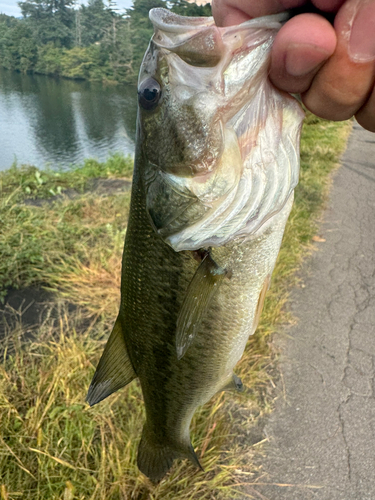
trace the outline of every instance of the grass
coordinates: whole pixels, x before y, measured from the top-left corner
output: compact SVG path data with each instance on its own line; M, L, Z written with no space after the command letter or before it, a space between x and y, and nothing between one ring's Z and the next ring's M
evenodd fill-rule
M117 156L102 164L88 160L82 168L71 172L41 172L33 168L12 169L0 175L0 280L3 299L8 288L45 287L54 291L57 297L43 323L32 328L25 328L17 311L4 323L5 335L1 341L0 390L0 499L67 500L173 500L233 498L244 482L251 482L254 471L252 457L261 444L261 422L272 409L272 380L275 355L270 347L270 335L282 324L290 319L284 309L290 287L298 281L295 272L310 249L310 240L317 230L317 221L328 192L330 181L329 173L334 169L343 150L350 127L349 123L330 123L308 115L304 128L301 153L301 180L296 192L296 201L287 226L282 247L258 331L250 340L238 371L249 390L242 395L220 394L197 412L192 425L192 439L206 472L197 471L184 461L176 462L170 474L155 488L138 472L135 461L144 415L141 391L136 381L90 410L83 400L117 312L119 300L120 262L129 204L129 194L100 196L84 191L91 177L129 177L130 161ZM72 200L57 195L69 187L83 194ZM51 200L38 206L25 205L27 198Z
M35 167L31 166L23 166L19 167L15 163L8 171L0 172L0 192L1 198L9 203L22 201L26 198L31 199L41 198L46 199L59 195L64 190L70 188L83 192L87 185L87 181L93 178L124 177L132 177L133 162L131 158L122 156L120 153L114 153L106 162L101 163L94 159L87 159L82 166L68 170L57 170L59 171L47 170L41 171Z
M74 303L78 293L77 283L73 284L73 290L69 286L69 282L77 279L77 272L82 274L82 282L88 279L97 283L99 291L100 283L103 279L114 280L114 284L118 283L118 272L114 277L113 269L120 261L127 220L130 195L105 197L89 193L84 194L84 190L90 179L100 177L127 177L131 176L132 160L115 155L102 165L94 160L87 160L82 167L71 172L41 172L33 167L13 168L6 172L0 173L0 247L2 257L0 261L0 300L4 298L9 288L19 288L31 285L45 284L51 287L58 286L62 279L65 283L65 289ZM78 199L71 200L61 195L68 189L73 189L83 194ZM24 202L36 199L48 199L52 201L39 206L25 205Z

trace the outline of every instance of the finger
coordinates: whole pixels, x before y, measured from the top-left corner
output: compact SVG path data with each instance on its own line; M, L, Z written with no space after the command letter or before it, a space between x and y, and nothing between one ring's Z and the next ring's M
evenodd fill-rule
M307 0L262 0L261 2L258 0L212 0L212 12L217 26L229 26L239 24L253 18L273 14L287 10L297 8L306 5L311 4L325 12L336 12L346 0L313 0L310 2Z
M336 15L334 27L337 35L337 44L335 52L318 73L315 77L309 90L302 95L303 103L314 113L324 118L334 120L345 120L354 115L365 103L373 86L375 74L375 0L348 0Z
M355 116L359 124L366 129L372 132L375 132L375 88L374 88L370 97L363 107L361 108Z
M262 0L261 2L258 0L212 0L212 12L217 26L229 26L239 24L253 18L282 12L288 9L298 7L308 3L307 0Z
M313 0L313 4L319 9L325 12L335 12L344 4L345 0Z
M215 21L218 26L227 26L236 25L246 21L252 18L261 16L267 13L272 13L281 12L283 9L280 2L277 0L265 0L261 2L244 0L213 0L212 5L212 11Z
M334 29L328 21L319 15L313 14L302 14L293 18L282 27L275 40L272 51L272 58L270 70L270 78L274 85L283 90L294 93L300 93L306 91L309 87L315 75L326 60L334 53L336 45L336 35Z

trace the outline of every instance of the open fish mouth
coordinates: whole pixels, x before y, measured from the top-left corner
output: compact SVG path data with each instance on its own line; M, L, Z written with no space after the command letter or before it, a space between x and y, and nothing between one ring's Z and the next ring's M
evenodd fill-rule
M267 221L282 210L298 182L299 170L299 135L303 117L303 113L298 103L290 96L275 89L267 79L271 45L276 34L287 15L283 14L250 20L239 26L224 28L216 27L212 18L183 18L163 9L153 9L150 14L155 30L140 72L139 85L155 79L163 97L159 104L150 111L140 108L145 154L148 160L146 176L152 176L153 183L146 183L147 209L153 224L165 241L176 251L189 250L223 245L236 238L251 238L257 235Z

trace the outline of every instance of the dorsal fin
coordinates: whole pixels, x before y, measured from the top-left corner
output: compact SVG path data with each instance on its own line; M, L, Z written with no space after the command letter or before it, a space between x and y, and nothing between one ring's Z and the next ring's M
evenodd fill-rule
M89 389L86 399L91 407L107 397L111 394L130 383L137 376L134 370L127 351L119 317L117 319L113 329L106 345L91 383Z
M202 319L210 304L214 295L223 279L229 272L217 265L210 255L208 251L197 269L189 285L177 319L176 336L176 347L178 360L182 358L193 340L201 323Z

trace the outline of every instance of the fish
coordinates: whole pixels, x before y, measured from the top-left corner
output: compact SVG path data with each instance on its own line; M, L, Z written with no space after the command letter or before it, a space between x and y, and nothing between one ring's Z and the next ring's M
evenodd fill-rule
M281 14L254 19L234 27L218 28L212 18L183 17L160 8L150 10L154 32L142 63L139 75L136 151L129 218L123 254L120 310L86 396L88 403L94 405L137 378L140 382L146 411L146 419L139 444L137 462L139 470L156 484L162 479L176 459L188 459L200 469L200 464L190 439L190 424L196 409L222 390L243 390L243 384L233 369L242 356L249 336L255 333L292 204L299 173L299 137L304 114L295 98L274 88L267 78L272 43L287 15Z

